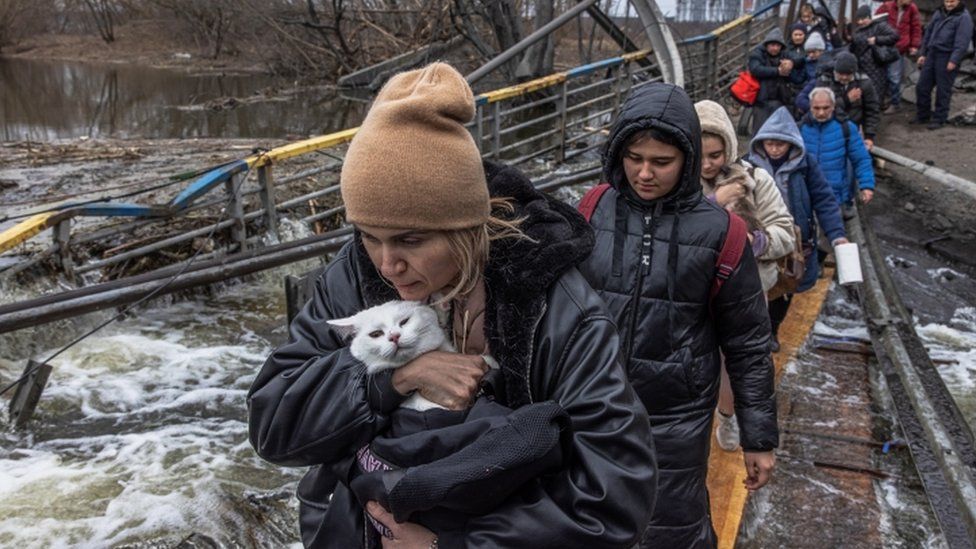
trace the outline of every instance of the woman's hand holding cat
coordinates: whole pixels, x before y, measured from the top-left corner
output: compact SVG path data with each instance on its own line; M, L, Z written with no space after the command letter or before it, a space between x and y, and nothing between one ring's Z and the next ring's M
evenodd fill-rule
M453 410L462 410L470 405L479 389L481 380L489 368L481 356L437 351L432 351L421 356L394 371L392 378L394 388L401 394L408 394L416 390L425 398L446 408Z
M723 185L717 188L715 192L715 199L718 205L725 207L744 197L745 195L745 187L740 183L733 183Z

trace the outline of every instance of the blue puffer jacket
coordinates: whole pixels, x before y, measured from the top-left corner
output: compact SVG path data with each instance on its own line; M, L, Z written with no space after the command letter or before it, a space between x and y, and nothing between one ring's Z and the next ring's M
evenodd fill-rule
M800 227L806 259L806 269L798 291L802 292L813 286L819 275L819 265L814 255L818 224L822 227L831 242L846 235L837 200L823 175L815 158L805 151L804 141L797 126L786 108L780 108L772 114L750 143L746 160L772 174L796 224ZM766 139L785 141L791 144L788 159L776 170L772 165L761 143Z
M846 140L841 123L835 117L822 124L809 113L803 117L800 129L807 152L817 160L826 179L831 186L838 201L843 204L849 203L852 199L849 163L854 166L854 176L859 189L874 189L875 181L871 158L862 138L853 122L845 121L849 130L849 136Z
M919 52L919 56L929 56L936 52L950 53L950 61L959 65L967 51L973 32L973 20L965 10L965 6L961 2L956 8L948 12L942 7L935 11L929 24L925 29L921 48Z

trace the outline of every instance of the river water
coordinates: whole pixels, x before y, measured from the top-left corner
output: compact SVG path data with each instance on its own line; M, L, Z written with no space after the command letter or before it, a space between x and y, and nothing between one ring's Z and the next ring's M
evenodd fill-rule
M364 101L340 97L332 90L318 87L295 89L291 80L260 75L192 75L184 72L125 65L101 65L73 62L0 58L0 140L49 140L80 137L155 138L227 137L285 138L290 135L303 136L333 132L358 125L366 106ZM237 106L225 106L227 97L238 101Z
M189 538L226 546L282 547L297 542L293 491L301 472L269 465L257 458L247 440L245 395L250 383L271 349L285 339L283 274L304 272L314 264L306 262L178 301L163 299L92 336L53 361L54 370L35 417L27 431L0 427L0 547L169 547ZM283 83L261 77L200 77L141 68L0 60L0 131L4 140L34 139L47 140L85 136L140 137L271 137L332 131L357 125L364 105L312 91L289 101L260 101L217 112L202 106L221 97L244 97ZM958 303L950 317L919 319L919 331L940 361L942 374L968 420L976 424L976 308ZM0 384L19 377L27 357L42 358L106 315L97 315L0 336ZM52 288L0 289L0 304L57 289ZM285 222L288 238L301 237L306 229ZM952 284L972 283L966 276L953 278ZM934 271L933 284L948 284Z
M269 465L256 456L247 440L245 395L252 380L272 348L286 339L282 275L311 269L315 262L304 262L184 301L163 300L96 333L51 362L54 369L34 419L27 430L0 429L0 547L112 547L136 544L141 547L171 547L190 536L225 546L279 547L296 542L294 487L302 471ZM1 337L0 379L6 384L23 369L23 351L33 346L37 359L52 353L64 339L55 326ZM76 331L107 316L93 313L72 326Z

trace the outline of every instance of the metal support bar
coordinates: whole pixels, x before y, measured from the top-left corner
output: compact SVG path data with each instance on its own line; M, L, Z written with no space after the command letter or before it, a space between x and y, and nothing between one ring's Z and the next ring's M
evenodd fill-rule
M31 418L35 410L52 369L49 364L42 364L29 359L24 371L25 379L19 383L9 406L9 412L10 420L16 428L23 428Z
M74 267L69 245L71 225L71 217L58 222L53 231L54 244L58 247L58 259L61 267L65 274L72 276Z
M557 163L561 163L565 160L566 138L567 110L567 100L568 82L564 81L561 85L560 90L560 96L558 106L560 117L560 140L556 159Z
M476 116L475 137L475 141L479 152L483 152L483 143L482 143L484 132L484 122L483 109L482 105L476 105Z
M976 199L976 183L960 177L933 166L929 166L880 147L875 146L870 152L875 156L910 169L927 177L954 190L965 194L971 198Z
M562 14L497 56L487 63L466 76L468 83L472 85L494 70L524 51L530 46L546 37L552 32L584 11L599 0L583 0L575 6Z
M162 249L178 243L190 240L196 237L206 235L213 231L231 227L237 223L237 220L229 219L217 223L214 229L214 225L210 225L186 232L161 240L155 242L151 244L100 260L96 260L79 266L74 270L78 273L82 273L97 269Z
M500 103L497 102L492 104L492 137L493 141L492 154L495 161L500 159L501 140L500 125Z
M622 104L622 87L625 83L625 67L622 65L615 68L616 74L616 81L613 86L614 95L613 110L613 116L615 119L619 112Z
M958 444L958 431L944 423L946 417L939 413L939 402L932 399L925 389L922 374L914 363L897 325L893 323L871 330L872 340L888 385L893 395L901 424L906 433L915 464L941 527L951 547L972 547L973 543L961 544L964 540L976 539L976 480L972 475L972 465L966 462ZM857 214L848 223L848 234L851 240L858 243L864 277L862 304L867 317L890 318L896 315L898 302L889 303L889 299L898 299L884 290L893 286L869 224L861 218L863 211L858 203ZM917 425L907 425L905 419L917 422Z
M654 0L630 0L636 10L646 33L650 40L657 63L666 81L679 86L684 86L684 71L678 47L667 24L664 16Z
M259 195L264 209L266 230L277 240L279 236L277 222L277 215L275 205L275 197L274 180L272 170L272 165L268 164L258 168L258 179L260 187Z
M719 52L720 52L719 43L722 39L720 38L711 43L712 53L710 57L709 78L709 96L714 97L717 93L717 82L719 78L718 66Z
M703 62L704 74L704 82L703 89L696 89L695 98L709 98L711 95L712 84L714 80L713 67L713 63L716 51L715 46L718 40L714 39L703 44L704 50L704 58Z
M242 198L240 194L241 181L240 176L236 174L225 182L225 188L229 201L226 207L228 216L236 222L231 227L231 236L234 242L238 243L238 251L242 252L246 250L246 226L244 221L243 206Z
M23 303L13 304L18 307L5 307L13 310L0 314L0 333L18 330L103 309L124 305L138 300L155 291L163 295L213 283L337 251L350 238L352 227L346 229L266 248L258 254L235 254L217 259L200 269L187 271L178 278L154 275L144 282L136 283L126 280L124 285L113 285L109 291L99 291L99 287L89 287L77 292L67 292L46 297L44 305L25 307ZM66 294L79 297L65 298Z
M605 14L600 8L598 3L587 8L587 12L590 16L609 36L613 40L626 52L631 52L638 51L639 47L632 41L629 38L624 31L614 23L612 19ZM643 66L650 66L653 62L646 57L636 61Z
M783 29L784 35L788 35L788 26L790 25L799 18L799 4L800 4L798 0L790 0L788 5L786 18L783 25Z

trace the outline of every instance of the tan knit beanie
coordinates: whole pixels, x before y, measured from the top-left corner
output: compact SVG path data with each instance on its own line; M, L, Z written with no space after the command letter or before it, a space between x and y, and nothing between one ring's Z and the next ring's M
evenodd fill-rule
M464 78L452 67L443 63L434 63L424 68L394 75L380 91L359 130L351 142L342 167L340 185L349 223L386 228L402 228L428 230L448 230L468 228L485 223L490 215L489 196L480 153L464 124L472 119L475 111L473 93Z

